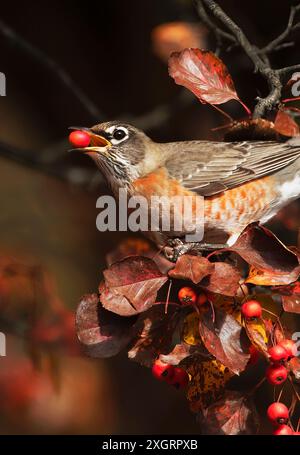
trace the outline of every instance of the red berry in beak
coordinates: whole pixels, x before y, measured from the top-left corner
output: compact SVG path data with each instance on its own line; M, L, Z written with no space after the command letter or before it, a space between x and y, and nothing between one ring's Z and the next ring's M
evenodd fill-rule
M280 425L273 433L273 435L293 435L294 433L292 429L287 425Z
M283 363L287 360L289 356L288 353L285 348L280 345L275 345L277 346L270 347L268 350L268 352L270 356L270 360L275 363Z
M294 341L290 339L282 339L284 340L280 341L279 345L285 349L287 353L288 357L288 361L289 360L297 355L297 347Z
M170 380L167 380L168 383L172 385L178 389L184 388L188 385L189 379L189 377L186 371L181 368L177 367L174 368L174 373Z
M180 289L178 293L178 297L181 304L186 305L190 305L195 304L197 299L197 295L195 291L192 288L188 287L184 287Z
M173 377L174 373L174 369L173 365L169 365L158 360L156 361L155 361L152 367L152 373L155 378L162 381L170 378Z
M274 364L274 365L269 366L266 371L266 377L269 383L273 385L279 385L283 383L284 383L287 378L288 374L287 369L282 365L278 365Z
M251 300L244 303L241 308L242 315L243 315L245 319L253 319L260 318L262 315L262 309L261 305L258 301L252 300Z
M88 147L90 144L90 137L86 132L77 130L76 131L72 131L69 136L69 141L73 146L77 148L81 148Z
M287 423L289 418L289 411L288 409L283 403L279 402L273 402L268 408L267 413L269 420L273 423L278 425L282 425Z

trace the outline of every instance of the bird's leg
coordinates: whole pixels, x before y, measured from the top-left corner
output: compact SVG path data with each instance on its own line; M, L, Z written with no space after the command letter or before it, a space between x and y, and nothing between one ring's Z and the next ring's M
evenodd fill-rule
M194 242L184 243L180 238L176 238L172 239L169 239L167 243L163 250L166 258L172 262L176 262L180 256L189 252L198 252L210 250L216 250L221 249L228 248L228 244L218 244L202 243Z

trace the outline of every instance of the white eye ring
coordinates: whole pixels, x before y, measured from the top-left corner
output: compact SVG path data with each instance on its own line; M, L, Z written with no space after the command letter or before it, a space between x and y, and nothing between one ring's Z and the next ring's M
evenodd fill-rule
M105 131L108 133L112 136L111 142L113 145L117 145L122 142L128 139L129 135L129 132L127 128L120 126L114 126L109 128ZM119 137L114 137L115 132L119 132L120 139L117 138ZM122 131L124 135L120 134Z

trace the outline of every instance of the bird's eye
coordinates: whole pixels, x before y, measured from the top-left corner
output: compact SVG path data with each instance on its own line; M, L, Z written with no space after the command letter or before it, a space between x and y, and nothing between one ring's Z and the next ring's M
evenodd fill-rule
M126 132L122 129L116 129L113 133L113 135L114 139L119 140L117 141L124 139L126 135Z

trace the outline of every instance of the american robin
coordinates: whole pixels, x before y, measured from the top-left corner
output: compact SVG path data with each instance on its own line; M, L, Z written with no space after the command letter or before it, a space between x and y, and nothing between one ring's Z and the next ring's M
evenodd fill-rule
M264 223L276 214L278 210L300 195L300 142L265 142L257 141L232 142L188 141L165 143L156 143L140 130L126 123L115 121L95 125L90 128L75 128L86 131L90 137L90 146L80 149L93 159L106 178L116 196L120 188L127 188L129 195L141 195L149 200L153 195L166 197L190 195L194 198L202 197L204 201L204 237L199 245L200 249L215 248L232 245L247 225L254 222ZM147 233L160 246L171 245L176 255L186 252L191 246L184 243L185 230L178 232L171 231Z

